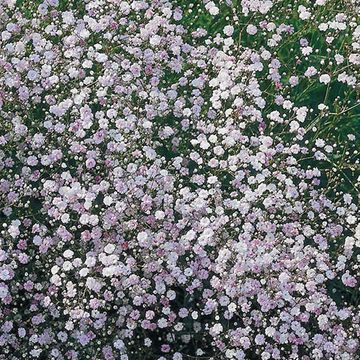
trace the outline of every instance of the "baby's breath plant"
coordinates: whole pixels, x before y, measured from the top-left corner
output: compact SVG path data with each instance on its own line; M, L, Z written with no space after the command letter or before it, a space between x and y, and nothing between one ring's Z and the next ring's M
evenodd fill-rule
M355 360L360 356L359 270L360 102L360 10L356 0L196 0L0 0L0 359L141 360L310 359Z

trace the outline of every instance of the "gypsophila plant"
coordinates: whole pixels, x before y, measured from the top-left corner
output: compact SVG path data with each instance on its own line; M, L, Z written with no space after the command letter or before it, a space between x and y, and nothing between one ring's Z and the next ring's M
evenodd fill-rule
M359 264L360 256L359 194L360 178L360 8L357 0L197 0L0 0L0 360L83 360L142 360L309 359L355 360L360 358Z

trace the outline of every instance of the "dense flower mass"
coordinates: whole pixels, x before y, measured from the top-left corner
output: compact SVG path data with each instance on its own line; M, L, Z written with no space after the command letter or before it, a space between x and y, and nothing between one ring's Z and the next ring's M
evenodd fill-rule
M0 0L0 359L146 360L227 359L330 359L355 360L360 358L359 264L360 256L359 193L360 79L360 10L356 0L243 0L239 1L135 0Z

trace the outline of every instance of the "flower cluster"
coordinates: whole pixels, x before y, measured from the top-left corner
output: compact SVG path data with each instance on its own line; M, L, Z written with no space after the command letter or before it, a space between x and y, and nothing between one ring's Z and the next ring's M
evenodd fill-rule
M108 0L70 1L59 0L27 1L1 0L0 5L0 273L0 359L63 359L148 360L225 359L357 359L360 346L359 278L360 232L357 191L359 184L358 98L360 86L360 22L350 3L332 0L302 1L258 0L226 1Z

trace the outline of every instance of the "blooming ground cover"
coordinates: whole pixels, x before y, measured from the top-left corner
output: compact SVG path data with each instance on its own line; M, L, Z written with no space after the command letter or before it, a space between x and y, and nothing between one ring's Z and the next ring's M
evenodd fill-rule
M360 359L359 265L360 255L359 195L360 176L360 7L357 0L213 0L0 0L0 359L155 360L222 359Z

